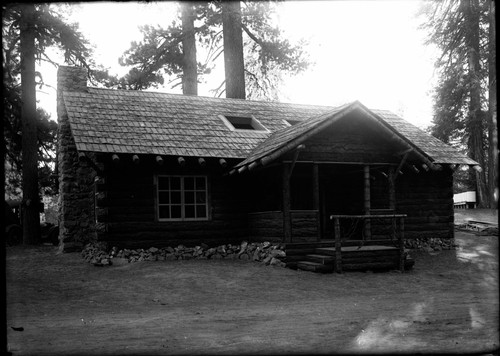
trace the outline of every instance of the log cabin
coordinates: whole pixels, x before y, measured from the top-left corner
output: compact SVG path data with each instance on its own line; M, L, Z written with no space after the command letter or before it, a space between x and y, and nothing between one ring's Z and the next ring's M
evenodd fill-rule
M97 240L121 247L136 247L236 243L246 240L303 244L330 241L338 234L348 235L352 239L370 240L395 231L395 218L404 217L404 235L406 239L432 237L453 238L453 172L460 165L477 166L476 162L389 111L369 109L359 102L333 107L168 94L156 92L104 89L87 86L87 71L77 67L59 67L58 86L60 214L60 247Z

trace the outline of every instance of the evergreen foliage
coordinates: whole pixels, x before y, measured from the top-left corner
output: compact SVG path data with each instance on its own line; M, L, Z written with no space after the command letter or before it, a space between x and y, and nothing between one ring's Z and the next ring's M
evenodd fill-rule
M455 178L463 181L455 186L469 187L471 178L475 183L475 189L478 193L480 206L487 207L496 205L494 196L495 184L498 188L497 182L487 182L488 171L498 171L498 164L488 151L496 136L496 132L488 132L488 127L491 120L491 105L495 106L496 117L496 102L492 104L488 98L488 93L491 89L491 51L496 50L490 34L493 28L490 24L491 1L465 0L447 0L425 3L422 12L426 17L426 22L421 27L429 32L428 44L435 44L442 53L435 64L439 80L434 92L434 109L433 126L431 132L434 136L460 149L465 149L470 156L480 164L483 171L457 174Z
M3 107L4 143L7 193L11 194L13 198L20 195L22 164L21 154L22 148L22 127L21 114L22 110L21 89L21 54L20 49L22 4L7 4L2 6L2 51L4 67L3 83L4 87ZM34 60L47 62L57 65L57 61L48 56L47 49L53 47L60 49L64 56L65 62L69 64L90 66L87 60L91 54L88 43L74 24L68 24L64 18L69 8L62 5L34 4L33 18L29 27L34 30L35 45ZM42 108L37 108L36 113L36 123L38 155L36 159L38 164L39 187L47 194L56 194L57 188L55 150L57 135L57 125ZM36 72L36 87L40 90L44 85L42 73Z
M272 24L272 17L275 13L277 4L273 2L255 2L245 1L241 7L241 18L243 35L246 91L248 99L277 99L283 73L294 75L306 70L310 64L309 60L303 50L304 41L294 44L284 38L282 32ZM120 64L133 67L123 78L114 77L109 81L108 86L130 89L143 89L163 85L166 76L173 88L182 84L184 58L182 44L183 34L181 14L179 11L179 17L166 28L146 25L141 28L144 38L139 42L132 42L131 46L120 59ZM214 1L205 3L193 3L195 18L195 34L200 51L205 59L198 62L197 69L198 81L202 81L205 74L211 73L217 60L224 51L222 28L222 6L220 2ZM223 82L212 89L215 96L220 96L225 92Z

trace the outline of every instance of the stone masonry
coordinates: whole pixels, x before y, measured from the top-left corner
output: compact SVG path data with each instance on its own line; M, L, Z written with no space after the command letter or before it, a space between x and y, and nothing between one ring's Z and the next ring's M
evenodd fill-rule
M69 119L62 98L63 90L82 91L87 91L87 72L84 68L60 66L57 75L58 86L57 93L58 135L59 204L59 252L68 252L82 249L85 244L95 240L94 185L95 171L85 163L79 162L75 141L71 133Z

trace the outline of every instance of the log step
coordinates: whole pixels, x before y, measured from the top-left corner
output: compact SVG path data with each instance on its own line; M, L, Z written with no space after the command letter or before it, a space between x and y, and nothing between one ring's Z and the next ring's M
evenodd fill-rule
M354 256L358 257L363 256L388 255L398 255L399 253L398 248L390 246L381 246L378 245L374 246L364 246L360 247L352 246L341 247L342 257ZM315 253L323 255L335 256L336 251L334 247L323 247L315 249Z
M319 263L308 261L301 261L297 262L297 268L302 270L315 272L324 273L329 273L333 272L333 265L326 265Z
M305 256L305 260L307 261L319 263L325 265L333 265L335 258L334 256L323 255L317 254L309 254Z

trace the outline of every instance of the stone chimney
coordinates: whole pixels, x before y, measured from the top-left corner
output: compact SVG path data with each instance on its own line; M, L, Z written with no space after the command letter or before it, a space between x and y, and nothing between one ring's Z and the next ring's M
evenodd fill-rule
M57 86L58 140L57 150L59 182L59 251L64 252L79 250L88 242L96 238L95 229L94 200L94 179L96 174L94 170L79 161L75 142L71 130L68 114L64 105L63 91L74 91L87 92L87 72L86 68L60 66L57 75Z

